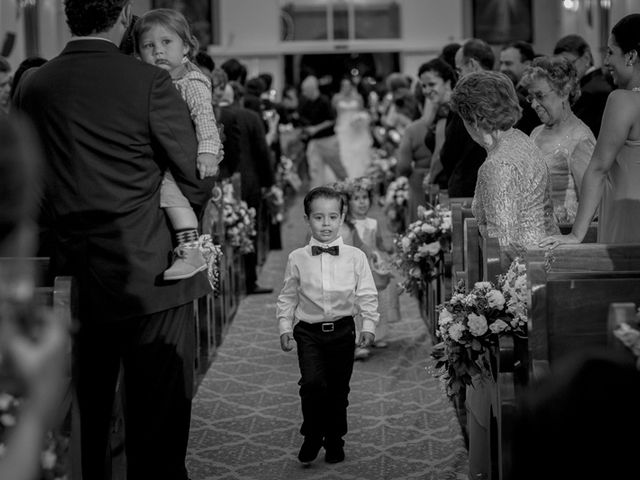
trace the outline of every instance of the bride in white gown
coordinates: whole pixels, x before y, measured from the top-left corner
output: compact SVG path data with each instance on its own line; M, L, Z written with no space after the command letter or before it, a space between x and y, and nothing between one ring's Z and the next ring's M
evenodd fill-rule
M353 81L349 78L343 78L340 91L333 96L332 103L337 115L335 129L338 140L341 160L346 169L349 179L364 176L371 161L371 155L372 139L370 131L370 117L364 109L364 103L362 97L357 91Z

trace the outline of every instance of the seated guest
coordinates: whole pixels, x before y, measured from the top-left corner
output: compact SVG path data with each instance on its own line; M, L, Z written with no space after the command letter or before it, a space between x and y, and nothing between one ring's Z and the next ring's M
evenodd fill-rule
M501 246L515 245L525 247L533 246L551 232L557 232L557 227L553 218L548 171L542 154L530 138L520 131L513 128L521 113L513 84L503 73L485 71L473 73L463 77L454 90L452 96L452 108L460 115L470 136L487 151L487 159L480 168L472 208L480 229L488 236L498 238Z
M542 154L529 137L519 130L513 128L521 114L517 96L512 82L506 75L496 72L480 71L465 75L457 84L452 94L451 107L459 114L471 138L487 151L487 159L479 169L472 209L480 230L485 236L497 238L502 247L512 247L517 253L521 248L534 246L550 232L558 231L553 218L548 173ZM473 385L466 390L467 417L469 429L469 478L488 478L491 470L487 449L489 442L491 391L492 377L476 375L472 379Z
M526 71L520 83L528 92L528 98L543 124L535 128L531 134L533 140L543 153L550 175L555 218L558 223L573 223L578 207L579 194L583 176L595 147L595 138L589 127L572 112L571 100L578 92L576 69L570 61L561 56L551 57L537 57Z
M608 96L615 87L612 80L611 76L605 73L602 68L595 67L592 53L588 44L581 36L573 34L562 38L556 43L553 54L564 56L576 67L581 93L573 105L573 112L588 125L597 139L599 133L603 114Z
M443 169L443 174L447 179L447 188L449 197L472 197L474 193L478 170L486 158L486 151L469 136L459 115L451 111L446 121L445 137L440 154L440 159ZM470 39L457 51L455 57L456 69L461 77L473 72L484 70L493 70L495 59L492 49L487 43L479 39Z

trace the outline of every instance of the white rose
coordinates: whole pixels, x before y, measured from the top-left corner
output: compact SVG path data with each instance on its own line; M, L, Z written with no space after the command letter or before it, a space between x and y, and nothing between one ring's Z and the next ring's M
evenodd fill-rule
M487 332L488 328L486 319L484 315L478 315L470 313L468 317L468 326L470 331L472 335L476 336L480 336Z
M452 224L451 217L445 217L444 219L443 217L442 223L440 226L440 227L442 231L446 231L451 230Z
M492 308L502 309L505 303L505 299L503 295L500 291L496 290L492 290L487 293L488 306Z
M461 324L456 323L456 324L451 325L448 330L449 335L454 341L459 342L463 335L466 328Z
M453 322L454 319L451 313L445 308L440 313L438 322L440 327L445 327L452 322Z
M491 324L489 328L491 332L497 334L503 331L508 327L507 323L502 320L496 320L495 322Z
M416 236L412 231L411 233L409 233L407 237L411 240L413 240L417 237Z
M481 290L484 289L488 289L492 288L492 286L490 282L477 282L474 284L474 288L477 289Z
M426 233L430 234L435 232L436 230L436 228L430 224L429 223L425 223L424 225L423 223L421 230Z
M441 250L441 246L439 242L431 242L433 243L426 244L426 250L429 254L434 255L438 254Z
M411 246L411 241L407 237L403 237L401 241L401 245L404 252L408 252L410 250Z
M422 275L421 269L418 267L414 267L409 271L409 275L415 278L420 278Z

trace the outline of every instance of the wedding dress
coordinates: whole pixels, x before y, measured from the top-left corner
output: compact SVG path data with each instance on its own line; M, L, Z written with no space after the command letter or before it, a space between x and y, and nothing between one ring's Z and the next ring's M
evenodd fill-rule
M369 126L370 119L368 114L362 107L363 103L359 96L337 96L334 102L337 116L335 130L338 140L341 160L346 169L349 179L364 176L371 162L371 153L372 139Z

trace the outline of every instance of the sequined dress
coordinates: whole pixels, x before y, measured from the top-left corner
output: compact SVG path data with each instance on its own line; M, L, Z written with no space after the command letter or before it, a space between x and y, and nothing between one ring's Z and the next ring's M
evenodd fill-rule
M549 171L552 191L551 196L554 208L555 219L559 223L573 223L577 212L579 199L578 194L582 179L591 158L595 146L596 140L588 126L574 115L571 115L569 127L560 132L550 131L544 124L535 128L530 135L532 139L542 152Z
M521 131L512 128L504 133L488 151L487 158L479 170L472 209L482 233L490 237L497 237L501 247L527 248L536 246L543 237L559 233L553 214L553 208L551 200L551 188L548 171L542 153L529 137Z

